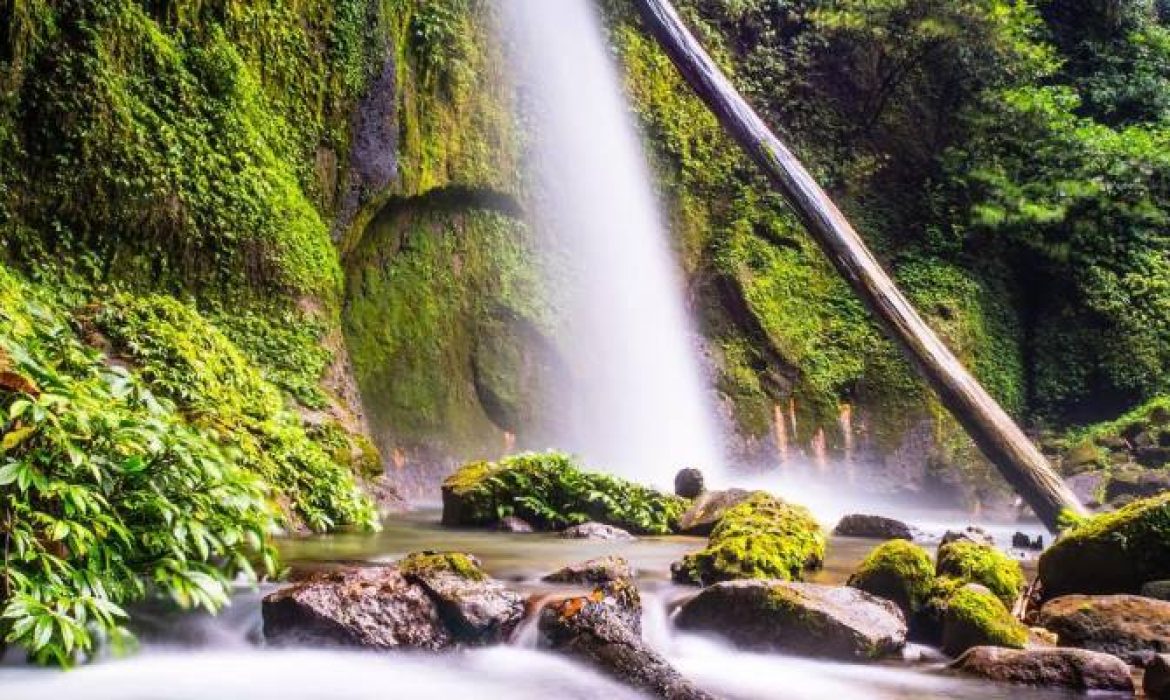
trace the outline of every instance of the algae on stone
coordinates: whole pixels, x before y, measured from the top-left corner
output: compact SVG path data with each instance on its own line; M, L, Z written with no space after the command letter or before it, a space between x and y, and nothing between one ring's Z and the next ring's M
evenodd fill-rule
M1100 515L1078 523L1057 540L1040 558L1039 575L1045 597L1054 597L1071 593L1101 594L1122 593L1138 593L1146 582L1170 578L1170 493L1134 502L1116 512Z
M715 527L704 550L686 556L672 566L673 579L681 583L704 585L738 579L777 579L789 581L800 581L805 571L819 567L824 559L826 540L819 524L805 507L787 503L764 492L757 492L746 501L731 509Z
M904 540L891 540L877 547L869 554L849 580L848 585L897 604L909 620L929 599L935 587L935 566L927 550Z

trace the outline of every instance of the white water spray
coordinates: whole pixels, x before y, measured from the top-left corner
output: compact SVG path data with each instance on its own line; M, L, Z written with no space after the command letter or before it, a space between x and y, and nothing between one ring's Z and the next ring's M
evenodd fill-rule
M589 465L665 487L679 468L694 465L716 474L722 467L717 433L697 358L696 337L684 307L682 279L657 210L649 169L622 94L618 73L608 53L599 19L588 0L506 0L502 5L509 21L516 70L533 127L533 167L537 177L536 220L548 249L553 289L557 289L567 326L562 336L571 385L560 387L550 406L565 407L572 415L552 438L585 458Z

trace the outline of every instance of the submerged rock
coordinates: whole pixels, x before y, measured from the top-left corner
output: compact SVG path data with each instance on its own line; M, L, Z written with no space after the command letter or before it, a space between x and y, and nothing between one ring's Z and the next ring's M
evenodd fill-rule
M529 523L521 518L514 516L506 516L497 523L497 529L504 532L523 534L533 533L536 530Z
M567 528L560 533L560 537L567 539L613 540L630 540L634 539L630 533L619 528L595 522L589 522Z
M1161 654L1154 657L1145 669L1143 687L1146 697L1152 700L1170 700L1170 655Z
M450 646L455 642L441 619L437 604L423 589L407 580L395 565L344 569L316 574L306 580L266 596L262 604L264 638L275 644L318 644L348 646L377 650L401 648L438 649Z
M698 536L708 536L728 511L751 497L752 492L739 489L731 489L720 491L707 491L695 498L688 509L683 513L679 520L678 528L679 534Z
M1093 594L1138 593L1146 582L1170 578L1170 493L1153 498L1135 502L1118 511L1097 516L1077 526L1058 539L1040 558L1039 575L1045 597L1050 598L1076 593Z
M686 500L607 475L582 471L572 458L559 453L520 454L495 462L475 462L465 465L445 480L442 487L444 526L494 526L505 514L521 518L539 531L558 531L579 522L582 514L594 521L639 534L669 534L675 531L679 518L689 505Z
M883 599L891 601L899 607L907 620L912 620L914 615L927 603L933 591L935 580L935 566L929 554L924 549L904 540L892 540L877 547L868 555L848 581L848 585Z
M663 658L643 641L637 632L630 628L619 610L594 596L567 599L545 607L540 614L539 625L541 645L587 664L628 685L654 696L671 700L714 700L711 696L686 679Z
M706 549L689 555L672 565L672 576L676 582L699 585L739 579L768 579L799 580L807 570L819 567L824 560L825 538L819 525L807 509L787 503L764 492L756 492L743 502L728 511L713 530Z
M268 595L262 602L263 628L267 641L277 644L329 644L377 650L404 648L436 650L458 645L482 645L504 641L523 618L524 600L487 576L474 558L463 554L415 553L392 565L369 567L351 567L315 573L298 583Z
M911 528L903 522L882 516L854 514L845 516L838 524L834 530L835 535L846 537L887 540L914 540Z
M951 667L965 673L994 681L1045 687L1060 687L1081 691L1104 691L1133 692L1134 686L1129 666L1112 655L1076 649L1041 649L1019 650L982 646L969 649Z
M674 489L677 496L688 499L693 499L705 492L705 480L703 474L699 469L691 468L687 468L679 471L676 476L674 482Z
M1103 652L1119 656L1136 665L1145 665L1157 654L1170 652L1170 602L1129 595L1096 596L1068 595L1046 602L1040 612L1039 623L1057 634L1061 645Z
M1019 649L1024 647L1028 639L1028 629L1011 615L1010 611L990 590L976 584L967 584L957 590L946 600L942 615L941 645L944 652L951 656L959 656L969 649L980 646L992 646Z
M907 629L903 617L895 605L853 588L778 581L732 581L711 586L683 605L675 621L681 629L717 633L741 648L769 650L815 657L849 660L874 659L897 653L904 647Z

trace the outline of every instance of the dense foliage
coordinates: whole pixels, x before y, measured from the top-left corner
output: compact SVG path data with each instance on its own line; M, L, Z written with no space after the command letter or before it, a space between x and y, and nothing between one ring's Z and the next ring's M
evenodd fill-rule
M604 474L583 471L571 456L550 452L518 455L495 462L478 462L465 465L444 482L444 523L452 525L491 525L508 516L518 516L541 530L557 530L591 521L612 525L637 533L663 535L673 532L688 503L685 499Z

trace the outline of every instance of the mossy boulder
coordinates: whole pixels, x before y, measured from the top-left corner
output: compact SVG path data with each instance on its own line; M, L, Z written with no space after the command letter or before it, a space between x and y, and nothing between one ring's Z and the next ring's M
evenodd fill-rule
M1146 582L1170 578L1170 492L1153 498L1137 501L1115 512L1097 516L1074 526L1040 557L1039 575L1045 597L1049 598L1075 593L1095 594L1138 593Z
M740 648L773 651L816 657L849 660L876 659L896 653L904 647L907 629L901 613L893 604L853 588L774 581L731 581L710 586L682 606L675 621L681 629L718 634Z
M1012 607L1025 588L1026 581L1020 564L999 550L992 547L961 540L939 547L936 572L938 577L980 584L996 595L1005 606Z
M554 531L589 522L601 523L639 534L669 534L676 529L679 518L689 504L687 500L607 475L584 472L572 458L562 454L550 452L519 455L494 462L475 462L467 464L448 478L443 485L443 524L450 526L492 526L509 516L519 516L538 530Z
M927 551L905 540L891 540L874 549L866 558L847 582L850 586L895 603L909 619L926 604L932 594L935 584L935 565Z
M777 579L787 581L800 580L807 570L818 568L824 559L826 541L820 525L805 507L787 503L764 492L757 492L741 504L729 510L712 532L706 549L689 555L672 565L672 574L675 582L702 585L740 579Z
M956 590L946 602L946 606L942 616L942 650L952 656L959 656L973 647L990 646L1023 649L1028 639L1028 629L1013 617L1009 609L1003 604L998 596L982 586L969 584Z
M524 599L487 575L476 558L464 553L441 553L428 551L409 555L398 563L398 569L407 581L423 589L436 605L440 618L454 640L462 644L480 645L500 642L508 638L524 616Z

